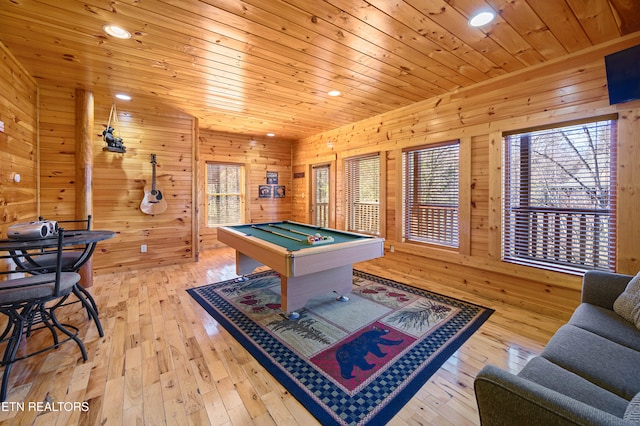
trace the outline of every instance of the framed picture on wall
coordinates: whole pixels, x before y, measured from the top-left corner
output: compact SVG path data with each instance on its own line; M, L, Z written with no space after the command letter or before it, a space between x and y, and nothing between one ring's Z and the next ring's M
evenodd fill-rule
M284 198L285 196L285 187L284 185L274 186L274 198Z
M272 186L268 185L259 185L259 198L271 198L272 196Z
M268 171L266 173L266 182L267 184L276 185L278 184L278 172Z

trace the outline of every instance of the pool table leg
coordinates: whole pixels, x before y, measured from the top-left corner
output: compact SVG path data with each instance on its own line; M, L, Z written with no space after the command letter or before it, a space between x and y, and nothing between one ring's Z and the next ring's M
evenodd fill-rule
M295 311L304 307L308 301L313 297L332 292L338 293L339 297L335 300L346 301L349 299L345 295L351 292L352 288L353 274L353 270L352 265L347 265L336 268L296 277L287 277L281 274L281 306L289 319L296 319L300 316Z
M244 254L236 250L236 274L242 276L247 275L253 272L257 268L263 266L263 264Z

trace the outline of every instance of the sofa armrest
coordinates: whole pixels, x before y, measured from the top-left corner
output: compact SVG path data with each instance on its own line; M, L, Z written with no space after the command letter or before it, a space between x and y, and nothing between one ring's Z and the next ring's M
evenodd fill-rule
M625 289L628 283L634 277L627 275L593 270L586 272L583 278L581 301L584 303L588 303L608 309L613 310L613 305L616 299Z
M478 374L474 382L474 386L481 424L485 426L526 424L535 425L603 425L612 426L624 424L623 419L574 399L491 365L487 365Z

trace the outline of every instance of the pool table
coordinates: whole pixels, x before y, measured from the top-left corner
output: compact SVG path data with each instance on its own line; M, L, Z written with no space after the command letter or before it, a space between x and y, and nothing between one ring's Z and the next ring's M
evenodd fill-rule
M277 222L218 227L218 240L228 245L236 250L236 273L241 276L251 273L258 266L267 265L281 275L281 307L289 318L295 319L300 315L295 311L304 307L310 298L333 291L338 294L338 300L347 301L346 294L350 293L352 288L352 264L384 256L384 238L348 232L289 221ZM321 235L318 241L309 242L309 236Z

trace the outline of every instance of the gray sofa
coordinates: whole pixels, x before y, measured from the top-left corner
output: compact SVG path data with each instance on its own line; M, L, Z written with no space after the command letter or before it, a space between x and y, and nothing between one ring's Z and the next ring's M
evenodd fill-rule
M482 425L637 425L637 405L640 401L640 332L634 324L625 320L613 311L613 303L624 290L632 277L627 275L590 271L583 278L582 301L567 324L562 326L551 339L541 354L533 359L516 375L490 365L484 367L473 382Z

